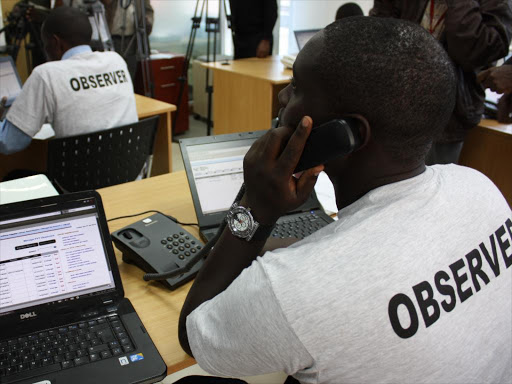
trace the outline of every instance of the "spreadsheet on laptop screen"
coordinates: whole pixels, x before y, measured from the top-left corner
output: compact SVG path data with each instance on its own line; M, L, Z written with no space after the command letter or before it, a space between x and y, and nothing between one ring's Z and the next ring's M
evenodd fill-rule
M0 314L6 312L51 302L74 299L78 296L83 296L115 287L114 279L108 261L98 222L98 217L94 205L90 205L8 220L0 221Z
M229 209L235 198L243 182L243 159L255 139L247 139L234 142L212 143L196 145L192 145L187 148L194 180L202 212L205 215L225 211Z

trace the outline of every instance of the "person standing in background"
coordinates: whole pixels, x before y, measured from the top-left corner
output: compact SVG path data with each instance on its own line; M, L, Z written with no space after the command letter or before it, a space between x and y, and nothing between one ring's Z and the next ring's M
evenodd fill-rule
M230 0L232 23L231 28L232 28L234 48L234 59L238 59L252 57L264 58L272 54L273 38L272 32L277 18L277 4L276 0Z
M137 66L137 42L135 34L135 15L141 15L142 12L140 0L99 0L105 6L105 15L114 46L115 51L119 53L125 60L133 82L135 83L135 78ZM148 36L150 35L154 21L154 11L149 0L143 0L146 20L146 31ZM55 7L62 5L83 9L85 9L87 1L83 0L57 0ZM142 27L142 18L138 23Z
M455 65L458 80L456 105L452 116L442 134L434 142L426 160L428 165L435 164L457 163L467 131L478 124L483 113L485 93L483 88L477 81L477 73L508 53L512 26L512 2L508 0L420 0L416 1L400 0L375 0L369 16L400 18L418 23L433 35L443 46Z
M125 59L127 63L129 71L133 81L135 82L135 78L137 62L137 42L135 34L135 15L142 16L141 2L138 0L101 0L105 7L107 21L114 45L115 51L121 54ZM154 21L154 11L149 0L143 0L144 6L147 37L151 34ZM140 19L139 24L142 28L142 19ZM137 6L137 12L134 11Z

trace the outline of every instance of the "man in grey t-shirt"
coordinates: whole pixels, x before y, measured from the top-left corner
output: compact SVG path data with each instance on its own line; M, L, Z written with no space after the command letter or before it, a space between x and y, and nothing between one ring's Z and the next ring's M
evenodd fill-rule
M116 52L93 52L90 46L92 31L88 17L79 10L68 7L60 7L53 10L46 19L42 28L42 35L46 53L50 61L35 68L11 107L5 120L0 123L0 153L8 154L20 151L28 146L43 124L50 123L57 137L65 137L93 132L132 123L138 121L133 85L125 61Z
M446 52L422 27L400 20L355 17L337 21L313 37L296 57L293 82L280 93L280 127L270 131L253 145L244 159L245 194L231 211L231 218L194 282L181 313L179 332L181 345L206 370L216 375L245 376L284 371L302 383L510 383L512 372L512 217L508 204L492 182L476 171L455 165L425 167L425 157L435 136L443 129L453 110L455 99L455 73ZM338 209L338 220L290 247L269 252L258 258L269 230L281 215L300 205L306 199L323 169L334 184ZM350 133L360 138L348 151L298 175L292 176L313 125L348 117L356 120ZM327 139L325 149L332 147Z

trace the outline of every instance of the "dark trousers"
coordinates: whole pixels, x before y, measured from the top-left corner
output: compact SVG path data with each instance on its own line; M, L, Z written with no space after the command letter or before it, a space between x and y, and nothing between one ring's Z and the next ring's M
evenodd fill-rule
M113 35L112 40L114 44L114 48L116 52L120 54L125 60L133 82L135 85L135 79L137 67L137 43L136 36L132 35L126 36L124 38L124 45L125 46L121 47L122 37L117 35ZM131 45L129 45L131 41Z
M240 59L245 58L256 57L257 48L259 44L262 39L262 36L258 34L254 35L248 34L239 34L233 33L234 53L234 59ZM273 38L270 41L270 55L272 51L273 42Z
M244 381L239 379L202 376L194 375L196 376L188 376L178 380L173 384L248 384ZM301 384L291 376L288 376L287 380L282 384Z

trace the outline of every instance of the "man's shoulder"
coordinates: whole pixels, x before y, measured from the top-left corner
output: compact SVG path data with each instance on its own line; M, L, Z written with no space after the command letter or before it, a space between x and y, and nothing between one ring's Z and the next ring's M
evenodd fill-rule
M73 56L66 60L61 60L60 63L69 63L85 61L96 60L123 60L122 56L116 52L112 51L88 51L90 52L85 52L77 54Z
M476 185L494 185L492 181L485 175L479 171L472 168L460 165L452 164L447 164L445 165L435 165L431 167L435 172L442 176L444 180L448 182L459 183L463 182L466 184L468 183Z

